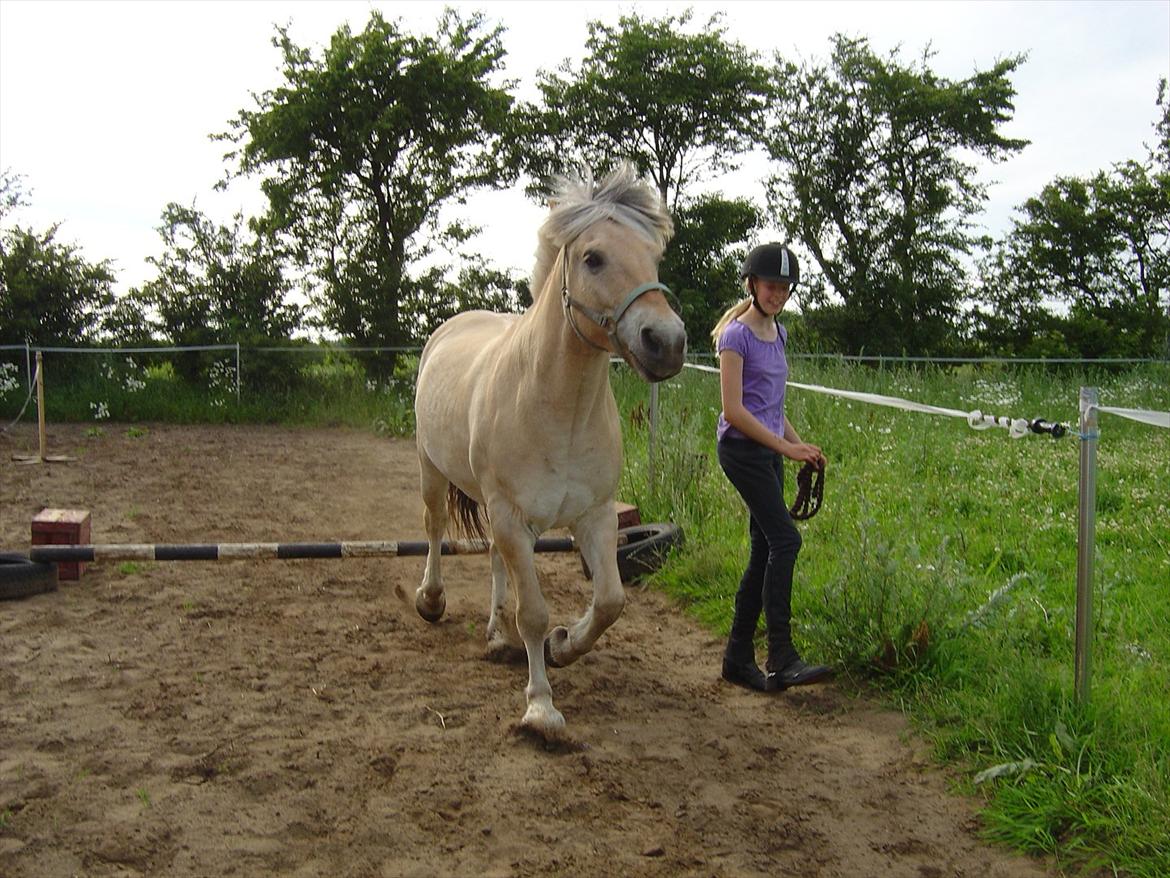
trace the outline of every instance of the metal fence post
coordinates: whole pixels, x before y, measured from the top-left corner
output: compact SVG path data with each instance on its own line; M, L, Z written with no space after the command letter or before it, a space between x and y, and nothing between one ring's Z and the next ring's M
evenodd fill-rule
M1098 396L1096 388L1080 387L1080 457L1077 574L1074 687L1078 702L1088 703L1090 686L1092 631L1092 607L1095 547L1095 503L1096 453L1098 437Z
M658 383L651 383L650 388L649 440L648 445L649 464L648 469L650 493L655 494L656 479L656 441L658 406Z
M240 389L241 385L240 374L240 367L241 363L240 352L240 346L238 342L235 344L236 352L236 388L237 404L240 404Z

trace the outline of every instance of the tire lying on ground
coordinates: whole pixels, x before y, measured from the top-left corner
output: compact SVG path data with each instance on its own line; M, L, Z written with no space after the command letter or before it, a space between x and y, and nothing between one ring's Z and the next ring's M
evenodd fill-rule
M672 548L683 545L684 539L682 529L673 523L647 523L619 529L619 538L625 536L626 544L618 546L617 557L620 578L623 584L633 583L660 567ZM587 578L592 578L590 569L582 557L582 568Z
M8 553L0 553L0 599L14 599L56 590L58 586L57 566L50 563L33 562L23 555Z

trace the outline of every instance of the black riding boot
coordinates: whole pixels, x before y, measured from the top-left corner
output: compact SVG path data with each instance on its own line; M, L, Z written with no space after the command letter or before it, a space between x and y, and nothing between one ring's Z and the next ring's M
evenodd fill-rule
M744 626L735 624L739 621L738 616L734 623L724 654L722 664L722 678L728 682L758 691L766 691L766 677L756 663L755 658L752 631Z
M770 624L768 639L769 645L769 654L766 664L766 686L769 691L779 691L796 686L807 685L818 682L831 675L831 668L823 665L810 665L801 658L792 643L790 624L786 622L773 631Z

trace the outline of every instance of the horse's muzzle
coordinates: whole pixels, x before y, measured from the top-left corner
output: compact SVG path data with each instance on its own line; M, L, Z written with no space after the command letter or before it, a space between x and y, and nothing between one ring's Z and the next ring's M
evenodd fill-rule
M642 319L641 313L627 325L620 326L617 333L627 362L648 382L655 383L672 377L682 371L686 353L686 332L682 320L673 311L669 311L669 317L661 317L659 310L652 319Z

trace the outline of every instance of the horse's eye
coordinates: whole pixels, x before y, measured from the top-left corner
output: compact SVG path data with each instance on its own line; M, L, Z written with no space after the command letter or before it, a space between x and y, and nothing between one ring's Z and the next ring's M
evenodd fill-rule
M596 271L602 267L604 263L603 257L594 251L589 250L585 252L583 259L586 266L592 271Z

